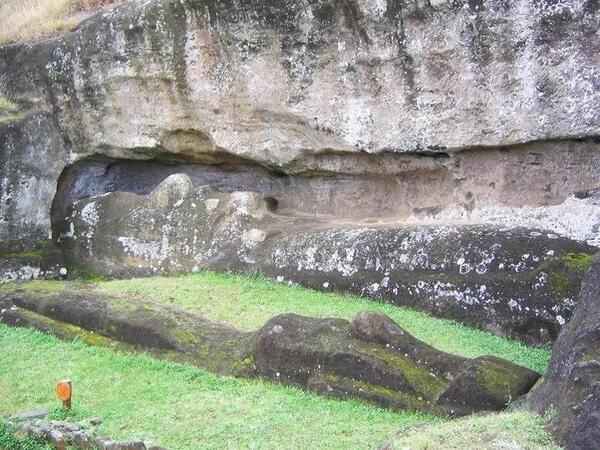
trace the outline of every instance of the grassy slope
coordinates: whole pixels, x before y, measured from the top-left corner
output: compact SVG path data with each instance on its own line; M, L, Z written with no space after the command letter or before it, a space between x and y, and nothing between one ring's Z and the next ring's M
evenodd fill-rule
M35 39L49 34L56 31L65 31L75 24L68 18L75 2L71 0L3 0L0 4L0 44L13 41Z
M396 434L388 443L388 450L430 450L434 449L455 450L547 450L558 449L549 435L544 430L544 418L523 412L509 412L476 417L470 417L442 424L428 425L417 428L408 433L402 432Z
M219 377L191 367L156 360L143 355L125 355L102 348L93 348L79 342L67 343L31 330L15 329L0 324L0 416L44 405L55 406L53 387L57 379L70 377L74 384L74 420L97 415L104 419L100 433L123 439L137 437L153 441L172 450L185 449L359 449L376 448L392 436L393 449L501 448L541 450L554 448L548 436L543 430L543 421L527 413L515 412L456 421L447 421L416 413L394 413L356 402L331 400L295 389L257 380L242 380Z
M195 368L154 360L146 356L117 354L105 349L87 347L81 343L65 343L32 331L0 328L0 415L44 405L54 405L52 387L57 378L70 377L75 381L77 417L99 415L105 419L101 432L121 438L138 437L153 440L171 449L228 448L374 448L399 431L403 439L394 438L394 448L445 448L443 433L448 434L459 447L467 448L478 439L493 442L494 435L502 442L514 442L519 445L505 448L549 449L541 420L522 412L506 413L488 418L497 427L486 433L478 418L451 422L416 413L394 413L359 403L330 400L295 389L257 380L240 380L218 377ZM126 295L134 301L138 295L198 312L212 319L230 323L243 329L255 329L277 313L294 312L308 315L351 318L356 312L367 309L386 313L418 337L444 350L468 356L493 353L541 371L546 366L550 352L544 349L534 349L447 321L434 319L424 314L354 297L321 293L297 287L289 287L259 279L209 273L184 276L102 282L84 287ZM23 286L29 289L61 291L68 284L57 282L34 282ZM406 429L416 424L422 424L413 431Z
M74 381L74 401L78 417L98 415L105 419L100 432L121 438L138 437L149 439L170 449L229 448L294 448L327 449L369 448L381 443L391 433L422 421L431 422L439 419L413 413L393 413L355 402L330 400L292 388L255 380L242 380L219 377L191 367L159 361L142 355L127 355L114 353L107 349L89 347L81 343L66 343L33 331L0 327L0 415L44 405L54 405L53 383L59 378L68 377Z

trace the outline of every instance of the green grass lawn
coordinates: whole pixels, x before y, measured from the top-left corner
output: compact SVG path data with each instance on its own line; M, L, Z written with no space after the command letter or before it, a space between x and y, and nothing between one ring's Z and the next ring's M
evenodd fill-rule
M387 443L391 450L430 450L434 449L447 450L555 450L559 449L551 437L544 429L545 419L541 417L525 412L514 411L488 415L468 417L439 424L427 425L416 427L409 431L396 433Z
M236 449L240 448L347 449L371 448L378 445L394 432L422 422L442 422L430 416L410 412L395 413L353 401L339 401L325 398L297 389L258 380L243 380L217 376L192 367L156 360L148 356L119 354L104 348L94 348L78 342L67 343L31 330L15 329L0 325L0 416L45 405L56 405L53 388L59 378L71 378L74 386L75 419L100 415L104 420L100 431L112 437L123 438L137 437L151 440L170 449Z
M371 449L389 441L396 449L453 449L516 448L538 450L553 448L551 438L543 431L544 421L524 411L450 421L412 412L391 412L354 401L341 401L325 398L296 389L259 380L244 380L216 376L189 366L160 361L144 355L116 353L108 349L90 347L80 342L63 342L33 330L17 329L0 326L0 416L43 406L57 406L53 391L54 383L60 378L71 378L74 386L74 421L97 415L104 419L99 432L119 439L142 438L172 450L195 449ZM513 446L497 446L503 443Z
M259 380L243 380L217 376L189 366L156 360L146 355L118 353L106 348L94 348L79 342L64 342L34 331L10 328L0 325L0 415L56 404L53 392L54 383L61 378L72 378L75 388L75 420L91 416L103 417L100 433L122 439L142 438L172 449L230 449L247 448L274 449L369 449L390 441L398 449L471 448L474 442L516 443L511 447L488 447L535 449L553 448L547 434L543 430L544 420L523 412L512 412L480 418L452 421L412 412L393 412L357 402L328 399L297 389ZM229 323L241 329L255 329L277 313L292 312L306 315L350 318L359 311L368 310L386 313L416 336L440 349L467 356L487 354L497 355L541 371L546 367L549 356L548 349L535 349L448 321L431 318L425 314L355 297L315 292L298 287L290 287L260 279L210 273L192 275L90 283L36 282L18 286L30 289L59 291L66 286L100 290L134 299L142 296L197 312L211 319ZM443 434L448 435L453 447L445 446ZM4 290L14 289L14 285L0 288Z

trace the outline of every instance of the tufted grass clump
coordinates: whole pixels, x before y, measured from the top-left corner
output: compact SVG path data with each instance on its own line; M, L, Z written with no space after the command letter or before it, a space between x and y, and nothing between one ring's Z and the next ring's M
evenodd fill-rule
M5 450L52 450L52 447L41 441L30 437L22 436L18 435L12 427L0 419L0 449Z
M115 0L1 0L0 5L0 45L13 42L36 40L73 29L86 16L86 12L92 11L98 8L115 2Z

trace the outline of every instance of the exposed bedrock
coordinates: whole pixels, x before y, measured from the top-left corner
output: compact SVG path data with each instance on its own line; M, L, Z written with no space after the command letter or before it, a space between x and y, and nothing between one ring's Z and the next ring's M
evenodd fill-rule
M70 270L113 276L130 276L191 271L203 269L261 272L283 282L295 282L319 289L347 291L414 307L536 344L552 341L571 314L582 275L589 265L594 248L584 243L532 228L509 228L487 225L409 225L398 223L373 224L312 216L278 214L277 200L256 192L218 192L207 186L196 187L186 174L174 174L166 178L151 193L113 192L75 201L62 225L61 241Z
M95 293L66 290L58 293L15 291L0 296L0 323L38 328L68 338L78 337L95 345L118 345L150 352L158 356L179 361L186 361L219 373L241 376L260 376L284 383L299 385L326 395L367 400L388 408L419 410L437 414L459 416L479 411L501 410L511 401L528 392L539 377L538 373L498 358L487 356L469 359L443 353L414 338L385 315L361 312L351 323L341 319L318 319L289 314L274 317L255 333L244 333L175 308L169 308L138 299L133 302Z
M595 257L593 262L583 281L580 297L572 319L562 331L553 348L551 361L542 383L537 386L528 397L529 405L539 413L548 413L552 418L551 429L562 444L569 450L587 450L596 448L600 439L600 265L600 257Z
M33 242L50 238L50 206L56 192L58 179L69 159L63 150L63 140L55 126L51 115L47 113L32 113L24 117L17 113L12 113L6 118L2 116L2 107L0 106L0 241L24 240ZM0 105L2 101L1 82L2 78L0 74Z
M295 0L154 0L128 3L83 22L76 31L56 39L32 44L16 44L0 48L0 96L14 106L0 108L0 239L39 239L50 232L49 212L59 174L68 165L93 155L125 159L170 159L207 164L252 163L283 174L348 173L370 174L374 182L356 182L355 196L364 214L369 210L369 191L388 199L378 215L408 214L450 204L515 206L552 202L574 189L587 189L597 186L596 167L585 154L598 146L600 99L598 63L600 8L591 0L563 2L528 0L453 1ZM507 174L506 181L517 179L514 190L504 190L496 164L464 163L454 172L445 167L446 156L466 150L492 149L490 158L504 158L498 149L531 144L533 154L525 153L522 165L530 170L555 149L564 153L565 172L581 174L581 181L571 174L563 187L556 154L553 158L557 171L530 177L528 169ZM538 183L555 181L546 194L519 186L519 178ZM428 185L440 197L425 200ZM344 211L345 202L333 203L333 210ZM379 176L398 173L402 176L382 180ZM488 173L495 179L487 182L478 173ZM584 149L571 155L565 146ZM42 176L32 175L39 166L44 168ZM523 190L531 197L520 203Z

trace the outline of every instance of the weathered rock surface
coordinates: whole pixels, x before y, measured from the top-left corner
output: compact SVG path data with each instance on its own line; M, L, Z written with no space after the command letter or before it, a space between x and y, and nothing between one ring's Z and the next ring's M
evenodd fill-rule
M280 280L298 282L317 289L346 291L428 311L438 316L451 318L501 334L523 340L531 344L538 344L554 340L562 324L571 316L582 275L589 262L592 249L586 245L533 229L480 226L435 226L383 226L343 227L326 230L301 231L280 235L265 243L263 257L256 258L263 272Z
M538 378L536 373L497 358L485 357L469 360L440 352L414 338L387 317L376 314L362 313L351 323L340 319L314 319L291 314L274 317L257 333L255 365L259 374L286 382L296 383L325 394L342 397L350 396L364 398L395 409L414 409L456 415L464 415L480 410L501 410L511 401L528 391ZM376 339L364 334L364 328L378 328L383 321L385 329Z
M56 191L57 181L63 169L68 163L68 157L64 149L63 139L56 128L50 113L38 112L27 114L15 113L3 118L0 106L0 241L11 241L25 239L30 242L48 239L51 233L51 225L49 212ZM2 72L0 68L0 100L2 100Z
M587 245L535 229L445 225L414 226L396 223L374 224L281 214L271 197L252 192L219 193L205 186L196 188L186 174L173 174L148 194L140 195L128 192L109 193L76 201L62 225L61 244L71 268L84 272L113 276L144 275L204 269L261 272L280 281L299 283L318 289L346 291L424 310L535 344L551 342L572 312L582 276L595 249Z
M572 194L600 186L599 134L600 78L598 64L600 9L590 0L563 2L528 0L453 1L287 0L152 0L128 3L86 20L76 31L53 40L0 47L0 241L20 240L28 246L51 235L64 247L69 271L125 276L203 269L261 271L275 278L319 288L345 290L415 307L537 344L551 341L571 314L584 262L593 249L581 242L600 245L600 205L596 195L575 199ZM29 278L29 265L1 269Z
M0 284L18 281L26 281L34 279L55 279L67 277L68 273L63 257L62 252L52 241L38 241L35 246L31 247L24 246L25 242L21 241L0 241Z
M15 105L0 112L0 239L46 239L50 230L50 208L62 169L87 157L100 155L126 160L176 160L180 162L243 164L270 169L273 174L306 174L325 200L317 208L323 209L328 195L335 196L340 185L352 186L360 205L353 208L339 198L337 212L350 211L368 218L371 204L384 193L385 216L427 216L430 211L451 206L465 214L480 206L540 206L560 203L572 192L598 186L597 159L600 97L598 64L600 9L590 0L563 2L528 0L383 2L372 0L267 1L155 0L129 3L87 20L73 33L45 42L7 46L0 48L0 94ZM312 180L314 174L335 174L336 180ZM351 198L352 189L342 189L343 195Z
M587 450L597 448L600 437L600 307L600 258L596 257L584 279L579 300L572 319L562 331L553 348L551 362L542 382L528 397L529 405L540 413L552 413L552 430L558 439L570 450Z
M14 290L0 297L0 322L13 325L34 327L67 338L79 337L97 345L105 345L113 341L126 346L150 352L165 358L189 362L216 372L241 376L260 376L284 383L295 384L328 395L363 399L389 408L419 410L438 414L458 416L478 411L501 410L511 401L528 392L539 377L537 373L504 360L487 356L471 359L445 354L417 340L384 315L360 313L352 323L341 319L316 319L291 314L276 316L255 333L243 333L192 314L140 300L129 302L109 296L65 290L59 293L46 293Z

